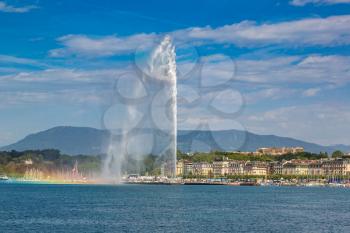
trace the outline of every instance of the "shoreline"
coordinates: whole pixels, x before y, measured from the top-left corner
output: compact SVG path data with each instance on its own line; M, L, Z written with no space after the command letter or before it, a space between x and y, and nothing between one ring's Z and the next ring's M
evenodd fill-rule
M135 181L127 181L119 183L98 182L94 181L58 181L36 180L24 180L10 179L0 181L0 184L21 184L28 185L32 184L45 185L157 185L176 186L180 185L193 186L238 186L271 187L317 187L346 188L350 188L350 183L311 183L313 182L305 183L288 183L276 184L260 182L261 183L253 182L215 182L201 181L203 182L193 181L166 182L160 181L149 182Z

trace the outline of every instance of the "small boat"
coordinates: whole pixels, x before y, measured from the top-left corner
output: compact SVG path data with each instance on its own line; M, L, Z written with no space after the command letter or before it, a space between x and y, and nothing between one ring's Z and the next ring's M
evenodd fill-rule
M5 175L0 175L0 181L6 181L10 179Z

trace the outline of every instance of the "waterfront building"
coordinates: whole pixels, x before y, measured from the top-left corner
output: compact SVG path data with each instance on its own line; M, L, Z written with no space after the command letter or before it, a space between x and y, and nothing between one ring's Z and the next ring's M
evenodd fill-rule
M308 175L313 176L320 176L324 175L323 163L322 160L314 160L316 161L311 161L308 166Z
M184 172L183 173L184 167L184 162L183 160L179 160L178 162L177 160L176 167L176 176L183 176Z
M228 170L228 175L243 175L244 173L245 161L229 161Z
M263 176L267 175L268 165L266 162L256 161L247 161L244 168L244 173L245 175L258 176Z
M350 159L336 158L338 159L334 159L324 160L323 163L323 167L324 175L329 176L349 176L350 174Z
M260 161L246 161L230 160L224 157L222 161L215 161L211 163L207 162L194 162L183 160L177 161L176 172L177 176L185 176L192 175L206 177L210 178L214 177L235 176L239 176L243 175L252 176L280 175L303 176L350 176L350 159L348 158L325 159L317 160L302 160L298 159L290 160L266 162Z
M185 161L183 167L183 175L192 175L193 173L193 163L189 161Z
M288 161L283 164L282 173L284 175L308 175L309 171L309 165L310 161L308 160L292 160Z
M213 175L213 165L212 163L204 162L199 162L197 163L193 163L193 165L192 172L193 170L193 175L200 176L205 176L211 178Z
M268 174L282 175L283 163L284 162L278 161L272 161L274 162L270 162L268 168Z
M225 161L214 161L213 164L213 173L215 177L225 176L229 174L229 161L227 160L223 160Z
M192 175L193 173L193 163L189 161L185 160L178 160L176 164L176 176L183 176Z

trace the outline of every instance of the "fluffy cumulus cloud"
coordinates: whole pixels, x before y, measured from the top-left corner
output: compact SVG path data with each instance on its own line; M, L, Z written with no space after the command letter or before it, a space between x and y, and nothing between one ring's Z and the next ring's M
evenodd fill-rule
M308 4L325 5L343 4L350 4L350 0L294 0L290 1L290 4L296 6L303 6Z
M0 1L0 12L13 13L25 13L37 8L39 8L38 7L34 5L30 5L19 7L14 6L10 5L9 6L6 2Z

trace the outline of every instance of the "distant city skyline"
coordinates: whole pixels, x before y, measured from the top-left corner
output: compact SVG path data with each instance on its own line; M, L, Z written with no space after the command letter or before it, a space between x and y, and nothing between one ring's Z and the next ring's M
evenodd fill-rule
M73 1L7 0L0 3L0 147L12 143L29 134L60 125L102 128L103 115L110 103L111 96L116 80L120 75L135 69L135 54L157 42L167 34L171 36L177 50L177 60L179 75L179 85L178 96L185 101L179 101L179 129L196 129L199 122L207 121L211 129L245 129L251 132L291 137L324 145L339 144L349 144L350 114L350 2L333 0L253 1L177 1L170 6L159 1L139 2L130 1L120 4L116 1ZM232 119L223 119L207 110L210 102L218 110L232 115ZM200 74L188 72L199 63L203 69ZM196 106L186 106L186 101L200 100ZM217 84L225 84L228 89L215 89ZM199 79L205 87L196 84Z

